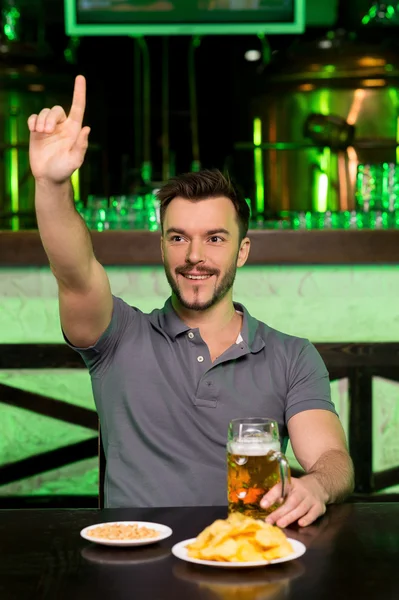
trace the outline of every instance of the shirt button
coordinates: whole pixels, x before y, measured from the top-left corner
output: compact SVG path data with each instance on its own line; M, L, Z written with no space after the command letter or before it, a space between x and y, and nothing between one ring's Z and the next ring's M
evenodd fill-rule
M201 363L204 361L204 357L202 356L198 356L197 359L198 362Z
M192 339L195 337L193 332L190 331L188 334L188 336L191 340Z

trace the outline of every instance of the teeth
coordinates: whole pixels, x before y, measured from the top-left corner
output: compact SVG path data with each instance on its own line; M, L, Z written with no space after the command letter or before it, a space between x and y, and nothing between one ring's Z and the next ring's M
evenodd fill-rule
M186 278L194 280L202 280L206 279L210 277L210 275L201 276L185 275Z

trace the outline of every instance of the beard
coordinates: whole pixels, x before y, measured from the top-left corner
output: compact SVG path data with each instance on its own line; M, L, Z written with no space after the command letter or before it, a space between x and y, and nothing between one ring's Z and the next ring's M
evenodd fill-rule
M165 262L164 267L167 280L171 288L172 292L183 307L189 310L200 311L204 311L212 307L223 299L233 286L235 280L237 269L237 255L236 259L229 267L218 284L214 288L213 293L210 299L206 301L200 301L199 299L192 301L185 300L180 289L176 279L172 275L169 265ZM196 272L215 275L216 278L220 276L220 271L207 269L196 266L195 268ZM194 265L188 265L174 269L176 274L183 275L190 272ZM198 287L195 293L198 299Z

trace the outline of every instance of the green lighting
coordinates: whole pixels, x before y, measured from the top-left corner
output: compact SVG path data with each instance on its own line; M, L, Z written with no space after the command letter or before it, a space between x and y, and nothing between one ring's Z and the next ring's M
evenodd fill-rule
M6 36L9 40L11 40L15 39L12 28L11 27L9 24L5 24L4 28L4 32Z
M75 202L79 202L80 200L80 177L79 170L76 170L73 174L71 178L73 188L74 192L74 196Z
M328 115L330 111L329 106L330 91L326 89L322 89L320 92L319 97L319 112L324 115Z
M399 5L395 8L395 6L391 5L386 5L382 3L374 3L367 13L363 16L361 23L364 25L369 25L370 21L374 21L382 25L388 21L389 22L396 16L397 16Z
M200 22L192 23L163 23L159 24L127 22L127 18L119 24L83 24L79 23L77 12L77 0L65 0L65 23L67 36L88 36L92 35L99 36L115 36L126 35L130 36L167 35L238 35L281 34L304 33L306 20L305 16L306 0L294 0L294 21L289 23L266 23L262 22L240 23L223 22L219 23Z
M17 214L19 211L19 180L18 143L18 121L19 103L18 94L15 92L11 92L9 98L8 118L6 120L6 143L11 147L5 151L6 168L9 175L6 195L10 198L10 205L11 211L14 215L11 219L11 229L16 232L19 228L19 218Z
M141 172L143 181L147 183L147 182L151 182L152 176L152 167L151 163L147 162L144 162L142 166Z
M319 168L315 173L313 199L314 197L313 206L313 210L317 213L323 213L327 211L328 205L328 201L329 179L328 175L330 168L331 152L329 148L325 148L319 157Z
M254 121L254 144L259 147L262 143L262 123L260 118L255 118Z
M399 292L399 265L312 265L309 279L309 265L250 265L238 271L234 298L245 305L252 314L279 330L289 329L288 333L318 342L396 342L399 338L397 299ZM46 267L24 267L0 269L0 290L9 292L2 296L2 309L0 313L0 343L63 343L59 325L57 292L50 269ZM67 445L92 438L96 434L92 430L4 404L0 408L0 466ZM86 369L28 370L1 370L0 382L18 389L55 398L60 401L95 411L89 375ZM92 458L47 472L31 476L21 481L1 486L0 495L66 494L98 494L97 458ZM375 472L395 467L399 416L398 383L375 377L373 381L373 467ZM106 267L107 273L117 282L124 300L147 313L166 299L170 289L162 284L155 298L153 283L164 279L163 267L156 265L149 267ZM333 400L347 430L349 410L346 381L332 383ZM25 297L24 308L21 312L21 297ZM10 285L10 281L20 282L21 286ZM264 293L258 294L253 291L261 288ZM134 290L130 282L135 281Z
M263 156L263 152L261 147L262 141L262 122L260 118L255 118L253 124L253 128L254 156L255 174L256 192L256 213L261 215L264 211L264 179Z
M318 176L317 187L316 206L317 212L325 212L327 209L328 189L329 181L327 173L320 173Z
M71 38L67 47L64 51L64 56L66 61L70 64L75 64L77 60L77 53L80 43L80 38L76 37L71 37Z
M397 118L396 127L396 141L398 145L396 149L396 163L399 164L399 117Z
M325 65L324 67L324 71L329 72L327 73L331 73L335 71L336 69L335 65Z
M9 41L14 41L18 40L18 32L17 30L20 17L20 11L15 7L13 7L8 10L3 10L4 27L3 28L4 34Z
M194 172L200 172L201 168L201 164L200 161L196 160L191 162L191 171Z

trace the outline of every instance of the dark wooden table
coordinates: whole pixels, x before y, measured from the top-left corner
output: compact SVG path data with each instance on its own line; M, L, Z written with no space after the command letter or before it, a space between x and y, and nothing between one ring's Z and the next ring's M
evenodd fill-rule
M118 600L204 600L238 598L252 600L350 600L397 600L399 596L399 503L372 503L343 505L330 508L326 516L315 525L300 531L296 528L288 529L289 535L303 541L309 550L300 559L285 564L248 570L223 570L190 565L172 557L170 547L178 541L192 537L215 519L226 516L223 508L88 510L0 510L0 600L87 600L91 598ZM174 529L174 536L158 544L140 549L110 549L93 545L80 538L79 531L87 525L111 520L145 520L165 523Z

